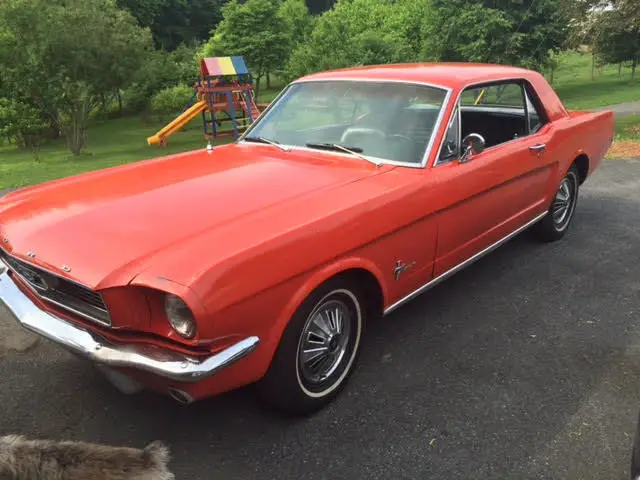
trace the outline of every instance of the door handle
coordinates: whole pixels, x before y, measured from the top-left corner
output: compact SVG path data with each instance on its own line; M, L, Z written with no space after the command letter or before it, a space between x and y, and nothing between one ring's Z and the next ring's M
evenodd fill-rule
M544 151L546 148L546 144L538 144L531 146L528 148L532 151L540 153Z

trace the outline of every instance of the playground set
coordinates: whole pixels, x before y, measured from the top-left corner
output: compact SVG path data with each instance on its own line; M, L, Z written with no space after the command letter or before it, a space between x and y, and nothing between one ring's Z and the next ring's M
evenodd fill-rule
M205 58L200 61L200 78L194 85L195 92L190 102L190 106L176 118L155 134L147 139L148 145L166 144L167 137L179 130L198 115L202 115L204 133L205 139L210 140L214 138L233 135L235 138L260 115L260 110L256 104L253 86L253 79L246 66L243 57L238 56L222 57ZM232 130L221 131L223 122L231 122Z

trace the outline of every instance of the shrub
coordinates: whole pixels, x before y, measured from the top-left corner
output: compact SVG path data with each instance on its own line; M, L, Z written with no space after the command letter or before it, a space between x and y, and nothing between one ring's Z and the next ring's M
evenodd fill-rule
M185 107L194 93L194 89L190 86L186 84L180 84L175 86L162 89L153 96L151 100L151 108L152 112L161 116L168 115L175 115L183 111Z
M165 88L181 84L192 85L198 77L198 64L196 60L196 46L182 45L172 52L158 50L150 53L135 75L133 84L123 92L123 101L128 111L137 112L150 109L152 97Z
M45 139L44 134L49 124L42 119L41 112L37 109L25 103L12 99L4 98L0 98L0 138L7 139L9 142L17 144L20 148L30 148L36 160L39 160L38 151Z

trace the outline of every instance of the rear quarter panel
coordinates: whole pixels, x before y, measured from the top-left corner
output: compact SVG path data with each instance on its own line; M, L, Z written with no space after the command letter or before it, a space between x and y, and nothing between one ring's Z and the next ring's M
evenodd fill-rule
M612 111L595 112L581 111L570 111L570 120L573 124L580 139L577 149L582 148L583 152L589 159L589 174L596 170L605 156L613 141L615 129L614 115Z
M550 156L553 162L558 162L559 168L556 181L551 187L550 196L555 193L554 188L578 156L586 155L589 167L587 176L591 175L600 165L613 140L614 130L614 124L613 113L609 111L603 112L570 112L568 116L553 122L554 139L553 146L544 154Z
M565 108L557 94L541 74L531 71L527 78L544 109L551 125L545 127L550 129L551 137L545 153L546 161L551 162L555 169L555 173L551 178L546 196L548 202L551 202L560 181L578 156L584 155L588 158L589 167L587 176L593 173L599 166L611 144L614 133L614 117L611 111L596 112L580 111L571 111Z

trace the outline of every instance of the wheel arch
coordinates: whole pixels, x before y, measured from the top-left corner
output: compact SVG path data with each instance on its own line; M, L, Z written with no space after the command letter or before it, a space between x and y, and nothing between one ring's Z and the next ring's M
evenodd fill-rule
M289 322L296 311L312 292L327 282L337 278L347 278L363 288L367 310L369 316L377 316L382 314L387 296L382 274L374 263L362 258L349 258L326 266L313 272L305 277L304 281L297 289L281 312L270 332L268 342L272 347L274 353Z
M576 157L571 165L575 165L578 170L579 184L581 185L586 179L589 173L589 168L590 164L588 156L584 153L579 153Z

